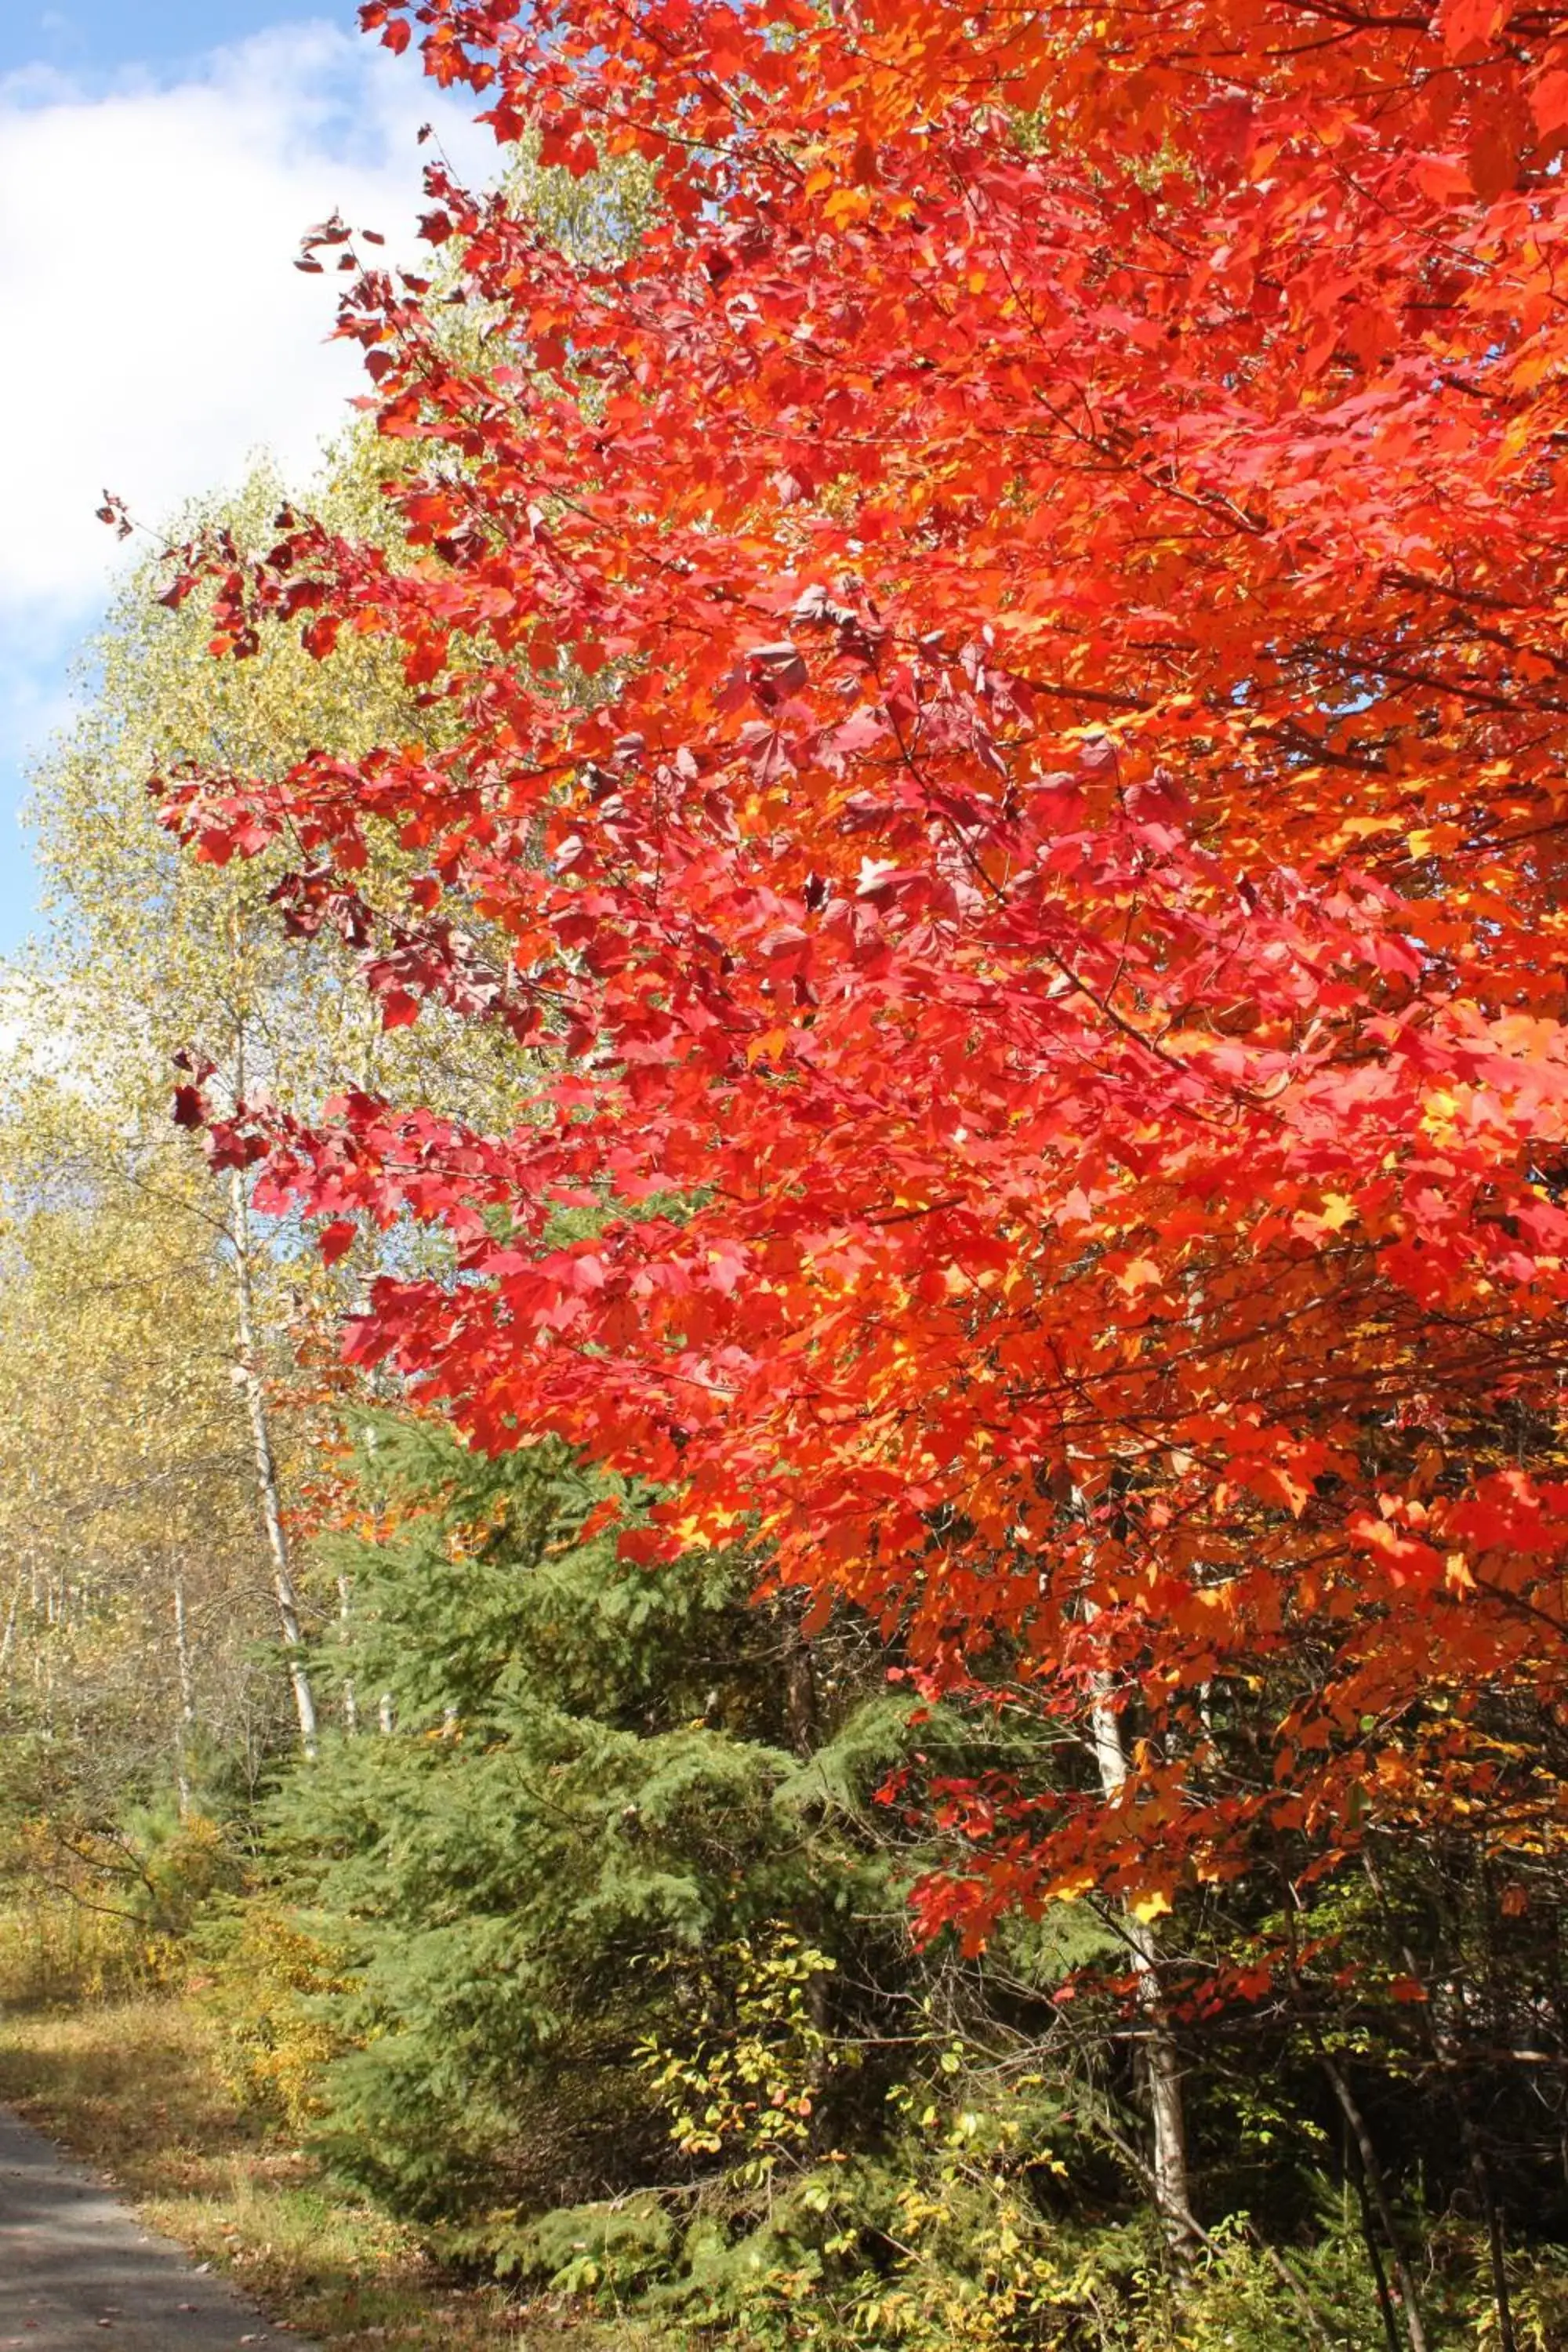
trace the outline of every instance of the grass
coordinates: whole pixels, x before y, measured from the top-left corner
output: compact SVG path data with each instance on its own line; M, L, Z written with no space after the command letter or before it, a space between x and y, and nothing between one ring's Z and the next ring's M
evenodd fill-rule
M521 2310L495 2287L467 2285L442 2274L410 2234L330 2184L308 2156L270 2140L241 2114L221 2080L212 2023L174 1993L147 1993L19 2010L8 2008L0 2030L0 2099L108 2177L152 2225L233 2278L271 2319L331 2347L366 2347L381 2352L636 2352L643 2339L623 2330L607 2331L534 2305Z

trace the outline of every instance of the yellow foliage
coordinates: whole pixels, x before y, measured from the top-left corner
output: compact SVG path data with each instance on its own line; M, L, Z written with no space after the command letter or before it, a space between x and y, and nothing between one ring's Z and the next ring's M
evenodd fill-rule
M319 2084L324 2069L352 2045L330 2018L326 1997L349 1990L353 1981L342 1967L342 1957L281 1911L254 1900L244 1906L228 1946L212 1971L195 1989L220 2027L218 2064L233 2096L298 2135L321 2112Z

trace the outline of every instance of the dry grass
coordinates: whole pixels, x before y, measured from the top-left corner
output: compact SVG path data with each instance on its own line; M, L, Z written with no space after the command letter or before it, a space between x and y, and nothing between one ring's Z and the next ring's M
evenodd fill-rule
M154 1992L66 2007L9 2011L0 2028L0 2098L110 2178L153 2225L233 2277L271 2317L331 2347L377 2347L379 2352L635 2352L642 2338L620 2328L611 2333L539 2310L521 2311L494 2288L464 2286L440 2275L409 2234L327 2183L307 2156L272 2143L240 2114L221 2082L210 2024L175 1994Z

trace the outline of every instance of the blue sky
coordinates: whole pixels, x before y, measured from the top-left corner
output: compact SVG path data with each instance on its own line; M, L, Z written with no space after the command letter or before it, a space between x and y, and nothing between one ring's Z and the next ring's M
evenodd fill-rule
M63 0L60 5L38 5L36 0L15 0L0 16L0 73L40 63L94 80L128 67L178 70L208 52L285 20L289 12L272 0L205 0L199 6L187 0ZM335 11L348 23L353 10Z
M33 924L36 883L18 815L29 764L71 711L73 661L103 616L119 560L114 541L91 513L109 486L153 529L193 496L237 483L263 450L299 480L363 383L351 352L331 342L332 282L291 268L301 230L335 208L408 251L420 197L419 124L432 120L459 171L484 173L494 148L421 76L414 55L398 59L358 33L351 0L0 0L0 304L8 357L0 377L0 442L6 475L0 559L0 957L16 950Z

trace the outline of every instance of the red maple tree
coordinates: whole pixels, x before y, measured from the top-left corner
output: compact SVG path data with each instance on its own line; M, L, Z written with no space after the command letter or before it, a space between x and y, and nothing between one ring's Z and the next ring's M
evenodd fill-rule
M296 844L286 917L355 938L389 1024L434 1000L516 1037L525 1108L504 1137L355 1096L310 1123L261 1109L216 1131L218 1151L266 1158L264 1199L323 1218L329 1252L362 1220L443 1219L458 1239L461 1282L381 1280L350 1349L393 1363L489 1448L553 1428L662 1489L641 1552L748 1538L784 1584L870 1612L927 1693L997 1689L1115 1737L1121 1768L1051 1796L947 1792L976 1859L926 1892L927 1914L980 1934L998 1906L1097 1885L1152 1912L1186 1883L1235 1874L1261 1835L1329 1858L1412 1805L1555 1818L1506 1710L1563 1702L1568 1505L1561 1403L1568 1263L1568 1051L1563 966L1568 679L1568 13L1485 0L1231 0L1010 9L863 0L370 0L363 21L570 173L636 152L654 175L652 223L624 253L563 253L517 203L430 174L442 289L348 251L342 331L364 345L407 560L289 517L264 562L194 548L172 593L212 585L220 653L296 614L319 654L346 630L389 637L432 713L426 740L264 781L205 774L167 783L167 818L206 857ZM483 357L460 363L438 321L454 293L483 325ZM396 843L405 884L371 889L374 842ZM589 1238L556 1240L563 1205L599 1212Z

